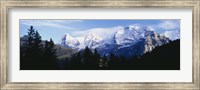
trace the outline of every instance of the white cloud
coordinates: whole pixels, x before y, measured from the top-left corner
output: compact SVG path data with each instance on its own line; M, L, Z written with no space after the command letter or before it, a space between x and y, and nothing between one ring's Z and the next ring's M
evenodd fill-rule
M176 20L165 20L163 21L156 26L159 28L161 28L167 30L178 29L180 26L180 22Z
M180 30L180 20L161 20L161 22L157 24L147 25L150 29L157 32L158 33L162 33L166 31L175 30Z
M79 31L75 31L71 33L73 37L74 36L79 37L83 37L90 33L94 33L99 36L103 38L103 39L112 37L114 35L114 31L115 32L119 30L124 28L121 26L116 26L118 27L106 28L94 28L87 30Z
M71 29L72 30L76 28L71 27L68 25L67 24L75 23L78 22L82 22L82 20L20 20L20 24L28 25L29 26L33 25L34 26L45 26L58 28L67 29Z
M110 38L115 34L113 33L119 30L125 28L121 26L115 26L117 27L105 28L94 28L86 30L79 31L75 31L71 32L71 35L75 37L80 37L77 39L81 39L79 38L84 39L81 37L83 37L90 33L94 33L103 38L103 39L108 38ZM152 30L158 32L162 32L168 30L176 30L180 28L180 24L179 20L161 20L161 22L157 24L148 25L136 24L131 24L127 26L131 27L135 26L134 27L139 29L140 28L146 26L147 26Z
M153 25L147 27L149 28L149 29L153 31L155 31L155 26Z

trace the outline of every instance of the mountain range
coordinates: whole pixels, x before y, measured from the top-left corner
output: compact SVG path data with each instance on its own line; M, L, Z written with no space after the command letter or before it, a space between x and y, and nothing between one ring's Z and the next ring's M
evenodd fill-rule
M59 45L68 48L74 49L80 51L84 49L85 47L89 47L92 50L96 49L102 57L104 55L108 56L110 53L112 53L118 56L123 56L127 57L138 56L145 54L144 53L152 51L155 47L163 45L172 41L180 38L180 34L179 30L172 30L166 31L163 33L159 34L153 30L152 31L149 27L143 26L132 25L118 30L112 34L109 38L103 38L99 36L95 33L89 33L83 37L84 39L85 40L81 40L68 34L64 34L61 38L61 41L57 44Z

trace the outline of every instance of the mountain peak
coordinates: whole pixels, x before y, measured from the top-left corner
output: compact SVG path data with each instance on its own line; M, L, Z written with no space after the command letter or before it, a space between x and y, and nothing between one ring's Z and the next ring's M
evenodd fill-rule
M94 33L89 33L89 34L85 36L85 40L93 39L94 40L101 40L102 38Z
M94 33L91 33L87 34L85 38L91 37L91 38L95 37L99 37Z
M77 49L77 46L81 45L80 44L80 42L79 41L68 34L66 34L68 33L64 34L61 40L61 45L65 47L69 47L75 49Z
M147 30L142 30L144 29L137 25L132 25L128 27L123 28L125 29L119 30L115 33L115 40L116 44L120 47L119 48L127 47L132 45L136 43L136 42L142 38L144 38L146 31Z
M67 40L73 39L73 37L67 33L63 35L62 40L64 40L69 39Z
M147 31L155 31L153 30L152 29L152 28L148 26L145 26L145 28L144 26L142 30Z
M140 28L140 26L138 25L130 25L126 27L125 26L124 30L139 30Z
M180 31L178 30L168 30L170 31L166 31L163 33L159 35L164 36L170 38L168 39L175 40L180 38Z
M89 33L89 34L85 36L85 38L84 42L85 46L88 46L89 48L93 48L93 49L100 45L101 41L102 43L102 38L99 36L93 33Z

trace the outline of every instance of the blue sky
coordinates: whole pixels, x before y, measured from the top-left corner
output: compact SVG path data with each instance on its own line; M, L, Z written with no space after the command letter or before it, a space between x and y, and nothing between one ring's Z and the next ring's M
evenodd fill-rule
M103 19L99 20L57 20L53 19L47 20L32 19L34 20L28 19L24 19L20 20L20 37L27 35L28 28L32 25L40 34L41 35L43 40L49 40L51 37L55 43L59 42L59 41L63 35L67 33L74 37L80 37L91 32L93 32L100 35L101 36L105 36L110 34L108 33L113 33L113 32L118 30L118 29L132 25L147 26L158 33L162 33L165 31L171 30L175 30L180 29L180 20L101 20Z

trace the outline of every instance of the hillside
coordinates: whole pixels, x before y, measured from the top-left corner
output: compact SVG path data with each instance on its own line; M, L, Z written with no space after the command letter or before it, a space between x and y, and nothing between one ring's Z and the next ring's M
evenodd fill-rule
M131 63L132 68L138 69L141 70L179 70L180 68L180 40L176 40L174 41L173 41L169 43L155 48L153 51L146 53L139 58L138 57L138 61L134 61L134 59L132 63Z

